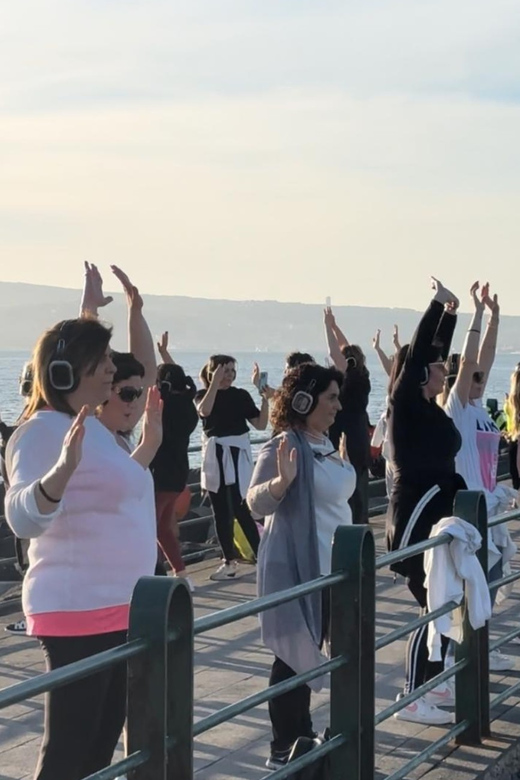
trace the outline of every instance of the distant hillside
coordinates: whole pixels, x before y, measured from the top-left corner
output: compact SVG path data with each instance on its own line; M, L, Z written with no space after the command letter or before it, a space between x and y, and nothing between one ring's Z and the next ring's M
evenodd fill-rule
M268 301L230 301L147 295L145 299L145 312L154 335L169 329L171 342L176 349L210 352L216 351L285 351L291 349L317 350L323 347L322 306ZM0 282L0 349L30 350L41 332L55 321L77 315L81 291L76 290L17 283ZM375 329L382 328L382 345L389 350L393 323L399 323L403 342L409 338L418 322L419 312L408 309L353 307L335 307L338 321L348 338L366 348L370 346ZM123 295L116 295L114 303L102 311L102 317L115 326L115 346L123 347L126 339L126 311ZM520 352L520 317L502 317L500 329L499 348L507 352ZM460 345L469 315L461 315L455 345ZM427 303L421 299L418 306Z

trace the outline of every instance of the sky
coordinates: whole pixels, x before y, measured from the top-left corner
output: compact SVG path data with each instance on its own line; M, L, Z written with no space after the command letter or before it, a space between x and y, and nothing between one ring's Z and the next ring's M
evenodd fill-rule
M506 314L520 314L517 285L520 233L520 4L515 0L235 0L0 0L0 280L79 287L83 261L122 266L144 293L220 298L320 302L329 295L336 304L419 308L429 299L428 275L435 274L469 306L468 289L475 279L492 282Z

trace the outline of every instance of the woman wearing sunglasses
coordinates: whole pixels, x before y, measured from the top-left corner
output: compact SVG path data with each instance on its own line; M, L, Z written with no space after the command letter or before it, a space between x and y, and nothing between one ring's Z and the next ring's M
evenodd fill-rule
M498 428L482 404L482 398L495 357L499 322L499 306L497 296L491 298L489 294L489 284L484 285L479 293L479 283L475 281L470 291L474 306L474 313L466 337L461 358L454 356L450 362L450 373L446 380L444 410L453 420L461 436L461 447L456 458L456 469L464 479L469 489L484 491L489 517L509 509L516 493L513 489L497 484L497 468L501 436ZM502 575L503 566L515 551L505 525L490 530L488 541L489 563L489 581L499 579ZM490 653L489 666L494 671L511 669L515 665L513 660L495 650ZM484 337L480 342L484 311L487 307L490 313Z
M208 491L212 506L218 540L221 547L223 559L221 566L209 577L214 580L223 580L235 578L237 571L237 558L234 542L234 518L238 521L256 557L260 540L258 529L245 500L253 469L253 464L249 434L249 423L258 430L265 430L268 423L269 404L264 389L260 410L247 390L232 386L236 377L236 361L231 355L212 355L201 371L200 378L205 388L196 394L195 401L203 426L203 449L201 475L201 487ZM258 388L260 372L256 363L252 381Z

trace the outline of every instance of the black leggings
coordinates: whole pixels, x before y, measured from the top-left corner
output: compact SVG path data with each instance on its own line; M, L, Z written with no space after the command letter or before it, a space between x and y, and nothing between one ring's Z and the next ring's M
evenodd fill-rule
M228 562L237 558L234 542L234 519L236 518L256 558L260 541L259 531L247 505L246 501L241 496L238 483L238 458L239 450L231 447L235 470L236 482L232 485L225 485L222 463L222 448L217 444L217 455L220 471L220 489L215 493L210 491L209 495L212 506L215 522L216 533L222 552L224 560Z
M404 693L410 693L421 685L439 674L444 670L444 660L449 642L447 637L441 635L441 647L442 661L429 661L427 643L428 625L426 624L412 632L409 636L406 651L406 677ZM410 578L407 583L411 592L421 607L420 615L427 614L427 592L423 584Z
M284 751L289 749L300 736L309 737L315 737L310 711L311 697L311 688L307 685L303 685L291 691L275 698L269 702L269 713L272 725L273 739L271 743L271 751ZM269 685L274 685L295 676L295 671L279 658L275 657L270 676ZM329 632L330 614L330 589L325 589L322 593L322 644Z
M80 780L110 764L124 725L126 713L126 664L122 663L116 666L56 689L45 695L44 735L34 780ZM126 640L126 631L118 631L104 634L73 637L38 637L45 656L47 672L123 644Z

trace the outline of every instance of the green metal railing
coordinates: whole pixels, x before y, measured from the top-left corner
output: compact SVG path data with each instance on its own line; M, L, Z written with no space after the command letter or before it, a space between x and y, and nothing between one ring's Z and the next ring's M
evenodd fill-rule
M251 709L326 674L330 674L330 739L304 756L268 775L271 780L284 780L311 763L328 755L332 780L343 780L348 765L350 780L373 780L375 728L437 685L454 677L456 694L455 723L438 738L385 780L400 780L452 740L465 744L477 744L490 733L490 708L494 708L520 690L520 681L489 701L488 626L474 631L469 622L467 604L463 602L464 640L456 649L455 665L375 715L374 709L375 653L456 607L453 601L431 613L415 619L375 640L375 580L377 570L450 542L452 537L443 535L376 558L372 530L364 526L338 527L333 544L331 574L287 590L217 612L194 621L190 591L182 579L145 577L138 582L132 601L128 644L0 691L0 709L123 662L128 663L128 697L127 758L90 776L87 780L112 780L125 772L130 780L193 780L193 739ZM193 672L194 638L285 603L329 588L331 605L331 657L317 667L243 699L193 723ZM487 521L485 501L481 493L462 491L456 498L454 514L477 526L483 538L478 560L487 572ZM489 527L520 518L520 509L491 519ZM494 589L520 578L520 571L489 584ZM493 650L520 634L520 627L491 644Z

